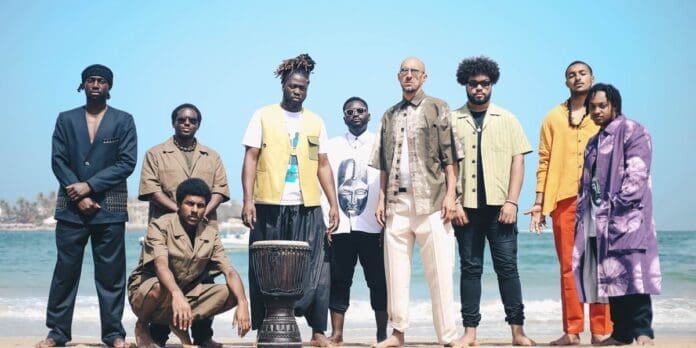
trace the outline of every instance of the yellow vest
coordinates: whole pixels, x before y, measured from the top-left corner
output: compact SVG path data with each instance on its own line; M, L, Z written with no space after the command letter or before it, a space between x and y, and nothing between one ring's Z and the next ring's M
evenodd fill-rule
M319 139L322 121L319 116L305 108L302 111L297 147L294 153L291 144L287 128L283 126L286 122L284 113L279 104L272 104L259 110L262 128L262 141L257 165L254 197L257 202L276 204L281 202L290 156L295 153L298 161L299 183L304 206L320 206L320 189L317 174L318 169Z

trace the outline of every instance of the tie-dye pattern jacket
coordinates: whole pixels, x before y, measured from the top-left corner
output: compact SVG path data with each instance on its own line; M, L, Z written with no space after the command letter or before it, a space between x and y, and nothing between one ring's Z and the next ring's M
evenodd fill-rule
M592 169L596 165L596 178L599 185L599 202L594 222L597 234L597 280L599 297L609 297L633 294L659 294L661 287L661 277L657 246L655 223L652 214L651 166L652 144L650 135L642 125L619 114L613 121L589 140L585 153L585 158L577 204L575 246L573 254L573 268L578 289L582 288L584 259L587 245L583 217L589 207L593 180ZM588 302L583 291L578 291L581 302Z

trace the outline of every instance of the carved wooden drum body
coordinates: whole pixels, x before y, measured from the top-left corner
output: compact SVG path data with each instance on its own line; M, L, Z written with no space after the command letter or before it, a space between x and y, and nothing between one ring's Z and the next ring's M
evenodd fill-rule
M260 289L263 296L266 309L266 314L258 333L258 347L301 347L301 340L299 330L294 315L295 302L303 296L304 288L309 272L310 248L307 242L278 240L256 241L250 247L251 257Z

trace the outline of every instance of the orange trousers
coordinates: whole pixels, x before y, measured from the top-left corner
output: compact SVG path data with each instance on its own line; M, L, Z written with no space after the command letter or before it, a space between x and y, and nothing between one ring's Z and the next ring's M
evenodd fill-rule
M584 307L578 298L572 267L572 255L574 246L576 201L576 197L572 197L557 202L557 207L551 214L553 222L553 230L557 255L560 263L561 283L562 319L564 332L568 334L578 334L584 331ZM590 333L600 335L609 335L612 331L612 323L610 317L609 304L594 303L589 305L590 325Z

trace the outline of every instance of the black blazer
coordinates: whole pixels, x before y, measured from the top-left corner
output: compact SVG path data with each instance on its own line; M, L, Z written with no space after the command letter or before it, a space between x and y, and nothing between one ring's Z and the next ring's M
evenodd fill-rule
M125 112L109 106L96 132L94 143L90 143L85 115L86 111L84 106L58 114L52 141L52 169L60 185L58 192L55 219L82 224L97 224L123 222L128 221L127 202L128 197L126 179L133 172L137 159L137 138L135 125L132 116ZM76 206L67 196L65 187L78 182L87 182L93 191L91 198L98 202L101 207L93 216L82 216Z

